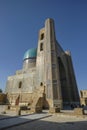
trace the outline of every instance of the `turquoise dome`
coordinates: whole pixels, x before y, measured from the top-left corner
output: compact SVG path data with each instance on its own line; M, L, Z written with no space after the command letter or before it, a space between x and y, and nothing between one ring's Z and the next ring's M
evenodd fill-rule
M31 58L31 59L36 57L37 55L37 49L36 48L32 48L32 49L27 50L24 55L23 60L30 58Z

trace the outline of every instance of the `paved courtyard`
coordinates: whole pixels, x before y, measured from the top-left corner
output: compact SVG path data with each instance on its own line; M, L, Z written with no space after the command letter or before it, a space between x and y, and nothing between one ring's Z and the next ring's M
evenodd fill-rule
M32 120L29 122L24 123L18 126L14 126L10 128L6 128L6 130L22 130L20 129L25 130L87 130L87 117L80 117L72 116L64 115L54 114L54 115L44 118L32 121ZM18 117L18 119L13 120L13 122L18 122L16 121L20 119L19 118L20 118L25 121L26 120L25 117ZM28 117L30 121L30 119L32 117Z

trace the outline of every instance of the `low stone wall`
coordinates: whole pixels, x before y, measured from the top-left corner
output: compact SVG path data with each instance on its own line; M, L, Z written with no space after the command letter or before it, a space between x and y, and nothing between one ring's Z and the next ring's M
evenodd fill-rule
M30 111L34 113L41 113L42 112L42 108L40 107L32 107Z
M0 105L0 113L5 112L7 108L7 105Z
M54 108L50 108L49 111L51 113L59 113L60 112L60 108L56 107L52 107Z
M84 113L84 112L83 108L75 108L74 111L74 115L83 115Z

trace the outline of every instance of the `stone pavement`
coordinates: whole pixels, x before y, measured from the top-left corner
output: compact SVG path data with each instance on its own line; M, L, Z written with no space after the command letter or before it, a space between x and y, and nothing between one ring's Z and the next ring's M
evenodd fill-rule
M63 115L57 114L53 114L52 116L45 118L33 121L32 123L32 121L25 124L20 124L22 125L12 127L5 130L22 130L20 129L25 130L87 130L87 117L83 117L77 116L79 117L73 116ZM23 118L22 116L21 118Z
M34 121L39 120L43 118L51 116L51 115L45 113L41 113L39 114L32 114L20 116L18 116L7 118L2 119L1 117L0 122L0 129L5 129L17 126L22 124L29 123Z

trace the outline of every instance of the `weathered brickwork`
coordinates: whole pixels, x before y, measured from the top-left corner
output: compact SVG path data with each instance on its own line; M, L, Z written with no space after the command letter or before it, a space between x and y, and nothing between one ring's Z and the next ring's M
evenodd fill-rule
M16 74L12 76L8 77L6 88L6 92L8 97L8 102L12 105L26 105L33 104L30 106L33 106L32 110L37 111L41 110L39 108L41 107L50 109L50 111L55 111L59 110L58 108L62 109L63 105L75 103L73 104L79 104L79 98L78 89L76 83L70 52L68 51L65 52L56 40L54 23L53 19L47 19L45 23L45 24L44 28L40 29L39 34L38 40L38 44L37 49L29 49L25 54L23 60L23 68L20 70L16 71ZM46 89L44 89L44 94L41 93L41 96L40 93L39 93L42 86ZM39 104L37 110L35 107L36 105L37 107L37 102Z

